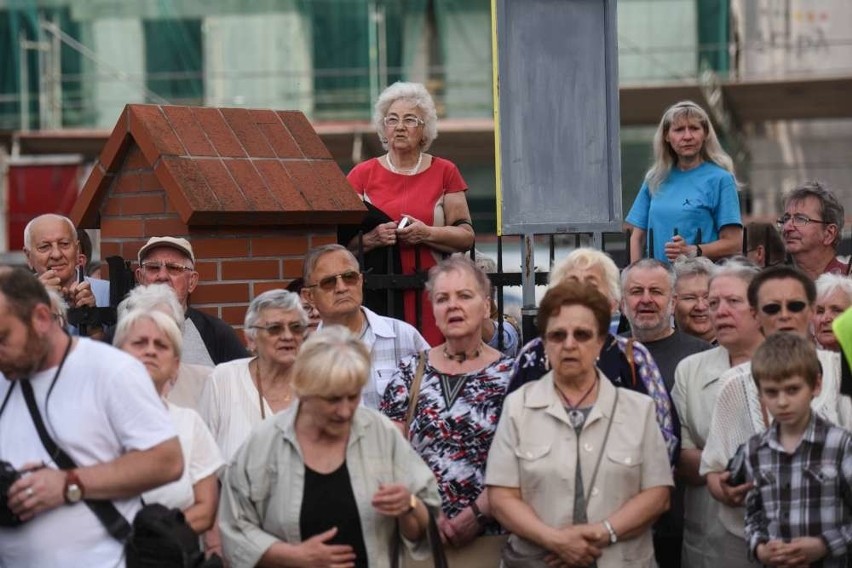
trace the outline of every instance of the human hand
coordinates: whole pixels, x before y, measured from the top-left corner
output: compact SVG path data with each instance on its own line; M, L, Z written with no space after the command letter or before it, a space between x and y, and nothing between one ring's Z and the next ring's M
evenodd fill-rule
M731 507L739 507L743 506L746 495L753 486L753 482L749 482L735 486L728 485L727 480L731 477L731 472L725 471L719 475L719 484L721 492L721 499L719 495L713 495L721 502Z
M391 484L380 484L378 490L372 497L371 504L376 511L383 515L396 518L408 513L411 511L410 505L412 495L404 485L400 483L395 483Z
M397 241L397 236L396 223L392 222L387 222L379 225L364 235L364 244L365 248L372 249L387 246L395 245Z
M306 568L324 568L328 567L341 568L354 568L356 558L353 548L348 545L340 545L326 544L338 533L338 528L334 527L324 532L307 539L297 546L298 553L297 565Z
M46 287L44 288L52 289L58 292L62 292L61 287L61 282L60 278L54 269L49 269L44 272L38 276L38 280Z
M457 515L451 519L445 520L451 527L451 535L448 539L451 544L456 547L461 547L475 539L482 531L482 527L476 519L476 517L471 507L467 507Z
M65 481L66 475L64 471L45 467L42 462L31 462L25 464L20 470L24 475L9 488L7 504L11 512L20 517L22 521L28 521L41 512L50 510L65 504Z
M575 525L556 530L553 539L546 547L554 553L546 559L550 566L558 566L562 565L573 566L587 566L601 556L601 549L595 543L600 533L592 525Z
M690 251L690 247L683 238L681 235L675 235L672 239L665 244L665 254L669 261L674 262L680 255L689 256Z
M88 306L95 307L95 299L89 282L75 282L63 290L63 294L66 299L69 308L76 308Z
M409 223L403 228L397 230L397 235L402 242L408 245L415 245L423 243L427 241L431 234L431 228L423 222L408 214L403 215L409 219Z

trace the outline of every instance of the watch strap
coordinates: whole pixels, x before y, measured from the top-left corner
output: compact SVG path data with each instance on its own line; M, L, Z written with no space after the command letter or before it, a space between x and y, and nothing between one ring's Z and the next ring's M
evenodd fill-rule
M608 520L604 520L602 523L608 532L609 534L609 540L610 544L616 544L618 540L617 535L612 525Z
M470 507L474 515L477 522L481 525L487 525L488 521L487 517L482 513L475 501L472 501L471 502Z

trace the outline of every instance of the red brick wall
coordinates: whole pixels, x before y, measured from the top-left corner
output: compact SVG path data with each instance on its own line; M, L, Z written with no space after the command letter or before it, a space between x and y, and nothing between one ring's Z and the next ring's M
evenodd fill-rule
M152 236L174 236L187 238L192 244L196 257L196 268L200 275L199 284L191 298L192 306L223 319L237 328L241 327L248 303L257 295L267 290L286 286L289 281L302 275L303 256L310 248L335 242L334 228L297 226L281 227L187 227L181 220L137 146L133 144L128 150L124 162L101 204L101 258L118 255L131 260L135 269L138 249Z

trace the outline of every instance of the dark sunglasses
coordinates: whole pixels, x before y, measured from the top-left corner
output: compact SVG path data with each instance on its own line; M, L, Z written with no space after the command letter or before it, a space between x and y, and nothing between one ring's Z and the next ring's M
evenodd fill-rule
M545 339L551 343L564 343L569 335L573 335L576 342L581 343L585 343L591 340L595 337L594 331L580 328L582 329L576 329L571 332L564 330L556 330L550 331L545 334Z
M803 301L790 301L786 303L786 310L792 313L800 313L809 305ZM770 303L762 306L761 311L765 314L770 316L777 315L782 310L782 304L778 303Z
M357 271L352 270L320 279L318 283L305 286L304 288L311 288L318 287L324 291L332 291L336 287L338 278L342 280L345 285L350 286L356 285L359 281L361 274Z

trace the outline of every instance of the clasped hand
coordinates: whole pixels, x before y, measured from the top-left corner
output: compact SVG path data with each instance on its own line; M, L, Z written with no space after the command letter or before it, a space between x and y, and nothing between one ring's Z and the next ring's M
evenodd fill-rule
M789 542L774 540L758 545L755 551L758 559L762 564L775 567L792 568L803 568L823 558L828 552L824 541L817 537L802 537L793 539Z
M39 276L39 279L46 288L53 289L60 293L66 301L69 308L76 308L88 306L95 307L95 299L91 289L91 285L87 282L74 282L68 286L63 287L59 277L53 269L49 269Z
M553 552L544 559L549 567L556 568L585 567L601 556L602 550L608 543L608 534L603 534L607 531L600 525L574 525L557 530L553 540L548 548Z

